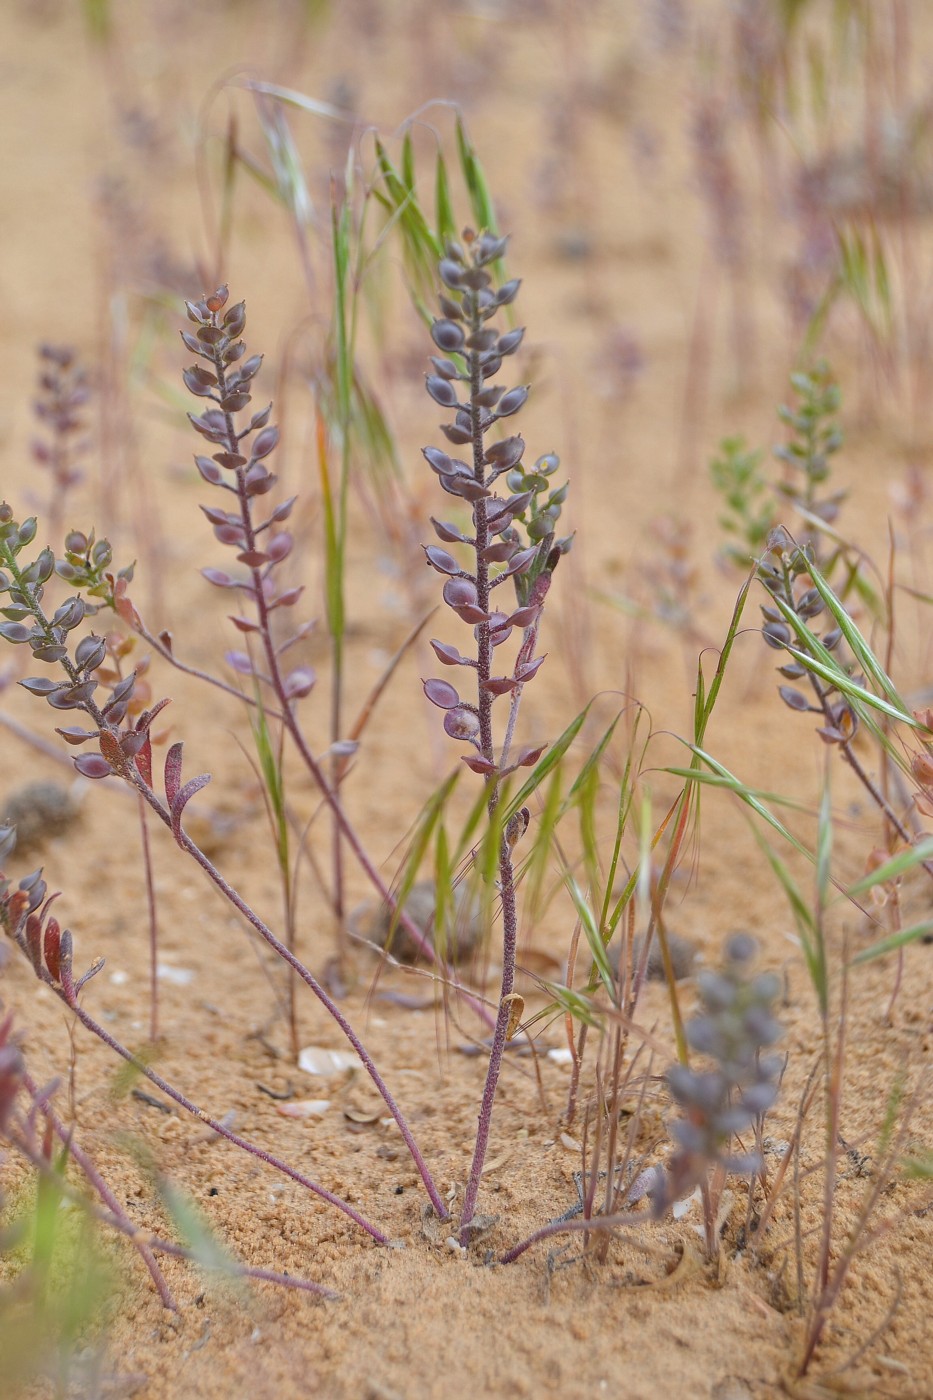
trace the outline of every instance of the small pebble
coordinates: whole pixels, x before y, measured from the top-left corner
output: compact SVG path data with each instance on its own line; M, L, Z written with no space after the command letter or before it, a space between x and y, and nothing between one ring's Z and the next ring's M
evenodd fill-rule
M409 963L425 960L403 926L397 924L391 936L392 914L387 905L363 905L351 918L352 930L370 942L384 948L399 961ZM482 941L485 931L481 906L465 881L455 887L453 894L456 926L444 952L449 961L456 963L464 962ZM433 945L434 941L435 887L433 881L426 880L414 884L404 905L405 912Z
M675 980L680 981L691 976L694 970L696 961L696 948L691 941L673 932L668 932L667 939ZM656 935L652 940L647 962L647 977L652 980L665 981L665 974L659 939ZM615 975L618 977L621 940L613 940L608 949L609 961ZM634 967L638 966L641 953L641 939L635 937L633 951Z

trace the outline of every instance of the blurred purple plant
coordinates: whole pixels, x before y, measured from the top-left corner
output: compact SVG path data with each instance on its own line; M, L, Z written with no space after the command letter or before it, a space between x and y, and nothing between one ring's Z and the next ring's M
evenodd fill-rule
M71 347L46 344L39 347L40 370L38 383L39 395L34 403L34 413L48 434L30 444L35 463L51 474L47 515L51 537L58 538L63 521L63 508L67 493L84 478L80 462L89 445L82 409L91 397L88 376Z
M753 1177L764 1169L759 1150L735 1152L735 1136L753 1129L759 1138L761 1121L778 1096L783 1058L762 1053L779 1039L783 1031L771 1010L779 990L779 978L767 971L750 976L750 967L757 953L757 942L747 934L735 934L726 941L722 970L699 973L698 982L702 1011L686 1024L689 1047L707 1059L710 1067L700 1070L681 1063L667 1071L668 1087L684 1115L671 1129L678 1148L651 1192L655 1214L661 1216L676 1202L699 1186L703 1201L707 1255L713 1258L719 1251L718 1209L726 1172Z

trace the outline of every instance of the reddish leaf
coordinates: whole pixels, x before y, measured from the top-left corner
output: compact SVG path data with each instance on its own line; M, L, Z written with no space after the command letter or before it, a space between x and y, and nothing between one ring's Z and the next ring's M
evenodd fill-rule
M535 764L546 750L548 744L543 744L534 748L529 746L520 749L514 761L515 766L531 766Z
M171 807L179 790L181 781L183 745L180 741L171 746L166 755L164 770L164 785L169 806Z
M462 756L462 761L473 771L484 776L492 776L498 771L495 764L481 755L477 754L469 754Z
M53 916L49 920L44 932L43 949L45 964L50 974L55 982L60 982L60 957L61 935L60 925Z
M540 609L539 605L531 605L519 609L508 617L508 621L510 625L520 627L524 629L532 625L539 615Z
M268 600L268 606L271 610L272 608L292 606L297 601L304 589L304 585L300 585L284 592L273 599Z
M229 615L229 619L238 630L244 633L255 633L261 630L259 624L244 617Z
M181 820L185 806L197 792L204 788L211 780L210 774L202 774L190 780L184 786L176 795L171 804L171 820L173 833L180 844L181 828Z
M523 684L531 680L540 668L546 658L546 653L536 658L526 665L519 668L516 672L516 679Z

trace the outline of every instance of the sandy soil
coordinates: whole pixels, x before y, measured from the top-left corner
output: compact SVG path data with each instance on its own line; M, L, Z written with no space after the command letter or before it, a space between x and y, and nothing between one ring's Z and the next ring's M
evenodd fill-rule
M263 152L250 96L234 85L248 72L353 109L387 135L422 102L445 96L461 102L512 240L534 393L521 427L534 452L558 449L574 485L567 516L578 536L546 610L547 670L526 697L525 734L551 740L593 694L590 744L629 694L639 697L655 731L647 767L683 760L675 735L689 735L698 652L724 638L741 577L716 561L722 533L705 463L728 430L769 445L799 341L785 294L800 238L793 193L802 160L861 141L862 72L855 58L833 92L832 119L773 128L762 146L738 115L727 4L622 3L462 5L121 4L109 44L92 41L78 6L10 0L0 17L0 104L4 141L2 492L22 515L49 492L28 458L37 341L73 342L98 376L101 409L87 482L69 503L70 523L98 526L123 560L139 557L134 597L191 662L218 671L231 638L224 599L198 576L201 565L227 563L201 515L179 381L178 304L214 278L218 143L234 110L243 147ZM508 1268L483 1263L573 1204L581 1153L561 1137L569 1070L542 1056L540 1087L527 1059L510 1057L502 1081L480 1207L499 1218L486 1247L463 1259L422 1231L423 1192L392 1125L366 1112L373 1096L357 1077L316 1080L294 1067L270 982L279 975L167 837L154 833L162 964L184 975L162 978L158 1069L204 1106L348 1198L406 1247L377 1249L349 1221L183 1117L114 1091L114 1059L79 1030L16 957L0 982L36 1079L65 1076L58 1106L141 1229L170 1231L152 1173L184 1190L239 1260L325 1282L342 1296L329 1304L262 1284L237 1291L177 1260L163 1266L181 1310L163 1313L143 1266L121 1246L113 1251L119 1278L102 1328L104 1391L148 1397L464 1397L478 1395L768 1397L791 1385L806 1326L796 1296L793 1189L784 1191L759 1259L735 1250L745 1188L739 1182L721 1270L689 1262L700 1245L688 1217L618 1238L604 1263L543 1244ZM320 524L305 370L329 317L325 253L329 169L343 168L342 137L332 124L292 115L314 205L312 305L287 217L259 186L241 176L223 275L249 306L249 348L267 351L265 383L285 432L276 470L307 503L296 573L306 583L305 616L321 609ZM896 1172L830 1323L813 1375L796 1394L933 1395L929 1194ZM148 1025L147 917L132 802L93 786L70 829L12 861L10 874L43 863L84 963L107 958L87 1000L115 1036L140 1048ZM845 534L885 561L892 517L902 550L897 575L924 589L924 520L892 515L892 488L931 459L928 381L899 319L889 358L873 354L857 314L841 307L825 339L845 394ZM670 919L711 964L729 929L750 928L784 979L785 1086L767 1131L786 1142L820 1045L818 1016L785 901L734 802L714 793L705 802L694 871L675 888ZM484 1064L460 1052L479 1032L473 1016L371 996L372 962L360 954L343 1004L393 1085L443 1191L463 1191ZM153 691L172 694L172 739L185 739L190 772L214 772L204 816L221 866L263 913L278 921L280 892L236 702L154 666ZM930 1054L931 948L913 945L890 1021L894 961L871 963L851 978L841 1136L870 1156L896 1076L917 1087ZM430 660L416 650L400 665L345 792L351 815L390 878L401 858L400 839L454 758L417 684ZM752 630L739 638L707 746L748 784L800 800L794 827L809 841L827 750L774 695L768 655ZM433 583L356 501L350 577L352 694L362 697L433 597ZM413 541L439 503L419 453L438 416L419 387L428 346L403 294L387 301L385 347L372 355L410 482ZM702 94L729 105L731 266L708 215L690 135ZM877 816L832 762L839 879L855 879L880 836ZM900 271L892 292L900 316L906 268L915 318L928 288L924 217L884 228ZM801 1227L809 1281L821 1217L822 1126L815 1111L804 1131ZM919 695L926 682L928 617L905 596L894 658L903 691ZM521 936L524 963L557 973L568 951L573 916L559 902ZM300 903L300 951L320 971L334 950L332 915L309 876ZM68 770L1 730L3 797L36 776L69 781ZM931 47L921 4L893 7L914 26L902 93L880 83L875 101L905 107ZM850 1161L837 1184L838 1251L872 1181ZM857 910L836 913L830 933L836 958L878 935ZM667 993L651 983L638 1017L674 1055ZM319 747L325 747L327 647L316 637L308 652L323 677L306 710ZM663 1155L670 1104L655 1081L640 1144ZM300 1043L340 1048L339 1030L300 997ZM266 1090L332 1101L322 1119L289 1120ZM16 720L50 736L45 707L8 688L2 702ZM378 989L429 1000L430 984L393 972ZM909 1129L912 1153L933 1147L926 1099ZM657 820L677 787L658 770L647 779ZM292 801L306 818L316 799L296 773ZM566 1044L560 1020L540 1032L538 1051ZM890 1323L865 1355L843 1369L896 1303ZM15 1196L22 1170L8 1157L0 1178ZM351 904L370 897L362 876L349 870ZM919 918L929 896L912 885L904 898ZM448 139L450 113L429 113Z

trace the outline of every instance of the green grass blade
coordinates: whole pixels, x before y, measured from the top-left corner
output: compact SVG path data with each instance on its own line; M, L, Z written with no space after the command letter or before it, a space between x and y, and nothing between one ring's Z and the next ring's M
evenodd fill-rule
M512 815L520 809L541 784L544 779L563 758L570 746L581 730L591 707L591 701L571 722L558 739L534 767L530 776L508 804L508 816Z
M933 920L929 920L899 931L859 952L851 961L853 965L861 964L885 955L890 952L933 934Z
M442 245L447 240L456 240L458 236L457 224L452 202L446 163L442 152L438 151L436 166L435 191L435 214L437 238Z

